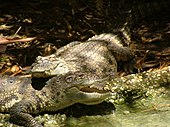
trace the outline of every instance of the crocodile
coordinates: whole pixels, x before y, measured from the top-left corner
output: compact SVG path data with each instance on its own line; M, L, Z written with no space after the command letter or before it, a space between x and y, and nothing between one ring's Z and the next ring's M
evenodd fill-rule
M100 103L114 94L107 90L104 90L101 81L108 79L109 76L105 75L101 76L94 75L93 73L89 72L84 73L80 72L75 72L74 74L72 73L52 77L46 82L44 87L40 91L32 87L32 82L31 78L22 77L16 76L17 77L1 76L0 79L0 112L10 112L10 119L13 123L30 127L42 127L42 125L35 121L31 114L37 114L44 111L56 111L64 108L76 103L80 103L88 105L92 105ZM99 85L91 86L94 82L99 83ZM102 77L100 81L99 77Z
M44 111L56 111L77 103L80 103L88 105L92 105L100 103L104 101L110 97L114 98L115 100L119 99L123 100L119 97L126 96L122 98L125 99L129 99L128 95L123 95L130 93L131 98L134 99L144 96L146 97L145 93L147 93L150 88L153 93L153 88L165 87L169 88L170 78L170 67L165 67L167 68L159 69L154 71L150 71L137 74L133 74L122 77L113 78L106 75L98 75L100 76L95 75L91 72L81 73L83 72L77 72L63 75L55 76L51 78L46 82L44 87L40 90L34 89L32 86L32 82L31 78L22 77L18 76L13 77L7 76L0 76L0 112L5 112L10 113L10 121L18 125L29 127L42 127L43 125L36 121L32 115L40 113Z
M131 29L133 29L133 25L141 19L150 15L158 12L162 9L166 9L170 2L166 1L154 0L156 1L142 3L133 0L133 6L130 6L130 10L125 10L124 13L128 12L129 14L123 26L119 27L112 33L105 33L98 35L96 35L83 42L79 41L75 41L70 43L65 46L58 49L55 53L45 57L41 56L37 57L35 62L32 64L30 73L31 73L33 77L50 77L62 74L73 73L77 71L82 71L90 70L96 73L103 73L108 72L113 73L117 72L117 66L119 65L116 63L121 61L125 62L125 69L131 72L134 66L135 62L135 56L132 50L128 47L123 45L129 45L131 40ZM141 3L140 4L137 7L137 3Z
M129 61L133 60L134 56L133 52L129 49L131 48L123 47L122 45L115 41L116 36L114 36L111 34L103 34L99 36L101 37L99 38L106 38L110 39L108 41L104 39L99 40L99 39L92 38L82 43L78 42L73 42L65 46L60 49L54 54L45 57L39 56L37 57L36 62L32 64L31 73L33 77L50 77L58 75L70 73L70 72L73 73L77 71L81 71L83 72L87 70L88 71L89 70L95 72L96 74L99 73L108 72L113 73L117 72L117 61L120 60L125 61Z

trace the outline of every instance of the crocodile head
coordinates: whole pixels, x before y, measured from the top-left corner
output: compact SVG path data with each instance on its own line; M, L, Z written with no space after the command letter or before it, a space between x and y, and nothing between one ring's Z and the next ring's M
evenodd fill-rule
M32 64L30 72L31 73L33 77L39 78L43 78L50 77L62 74L62 75L68 73L69 71L69 69L67 65L64 60L60 59L62 58L57 57L53 54L45 57L40 56L39 55L36 59L35 63Z
M57 93L56 91L57 91L60 92L60 96L62 94L62 98L60 102L64 104L63 105L68 106L75 103L80 103L88 105L98 104L102 102L109 97L113 95L113 93L108 90L105 90L104 86L106 81L108 80L108 77L106 77L98 78L96 75L89 73L76 72L73 74L69 74L62 76L57 76L50 79L50 80L46 83L51 85L47 86L50 90L51 88L53 92L49 92L52 93ZM52 98L61 98L61 97L57 97L59 96L55 94L55 97ZM55 91L54 92L55 89L57 90ZM58 87L56 88L54 87Z

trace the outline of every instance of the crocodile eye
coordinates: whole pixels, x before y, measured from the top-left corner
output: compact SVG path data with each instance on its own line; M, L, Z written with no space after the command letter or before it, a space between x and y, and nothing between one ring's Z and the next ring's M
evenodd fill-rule
M66 80L66 82L70 83L74 80L74 76L70 75L72 76L67 76L65 80Z
M9 80L9 83L12 84L15 82L13 80Z

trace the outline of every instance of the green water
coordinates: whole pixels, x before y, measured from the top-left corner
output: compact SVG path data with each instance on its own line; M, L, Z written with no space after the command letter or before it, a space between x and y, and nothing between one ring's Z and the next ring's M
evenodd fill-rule
M132 106L122 105L118 105L116 106L117 110L111 114L107 115L88 116L84 116L80 118L68 118L68 120L66 122L65 126L72 127L170 127L170 98L166 97L156 97L158 98L148 99L144 99L140 102L138 102L138 104Z

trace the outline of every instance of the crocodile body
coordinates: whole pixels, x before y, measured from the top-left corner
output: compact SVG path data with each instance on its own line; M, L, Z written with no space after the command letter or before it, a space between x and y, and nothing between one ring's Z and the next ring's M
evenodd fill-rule
M134 0L132 5L131 5L129 10L122 11L122 13L127 13L128 11L128 16L126 19L126 21L123 26L118 27L118 29L112 34L100 34L88 39L88 40L83 42L75 41L77 42L72 42L69 44L59 49L53 54L48 56L42 57L43 56L38 56L36 60L32 65L31 69L31 73L33 77L50 77L62 74L73 73L77 71L81 71L83 72L87 70L90 70L95 72L96 73L113 73L117 72L117 62L121 61L130 62L129 67L131 71L134 55L130 48L126 47L123 46L123 44L129 45L131 38L130 32L136 22L143 18L151 15L156 13L162 9L167 8L170 2L163 1L157 0L151 2L147 2L143 4ZM136 5L140 3L138 6Z
M0 112L9 112L9 109L16 103L22 100L23 96L26 92L27 90L32 89L31 84L31 79L29 78L15 77L4 76L0 76Z
M0 77L0 96L0 112L9 112L11 121L19 125L22 125L30 127L39 127L43 126L41 125L34 120L34 118L29 114L36 114L45 111L56 111L64 108L76 103L80 103L88 105L91 105L100 103L110 96L112 96L110 92L103 89L103 84L100 84L101 81L108 79L108 76L103 76L101 80L97 76L93 74L88 72L86 73L77 72L73 74L68 74L64 75L56 76L48 80L45 85L41 90L37 90L32 87L31 82L31 78L17 77L10 77L6 76L4 77ZM94 86L90 86L95 82L99 82L99 85Z
M124 47L116 41L116 36L115 36L111 34L104 34L100 35L101 40L95 38L95 37L88 40L82 43L78 43L73 42L64 47L65 49L62 48L54 54L50 55L51 56L41 57L42 56L37 57L36 64L35 62L32 66L31 74L32 72L33 77L49 77L58 75L62 74L73 73L77 71L79 71L83 72L87 70L88 71L92 71L98 73L108 72L113 73L117 72L117 60L121 60L126 61L133 60L134 56L130 49L126 47ZM108 40L104 39L106 38L110 39Z

